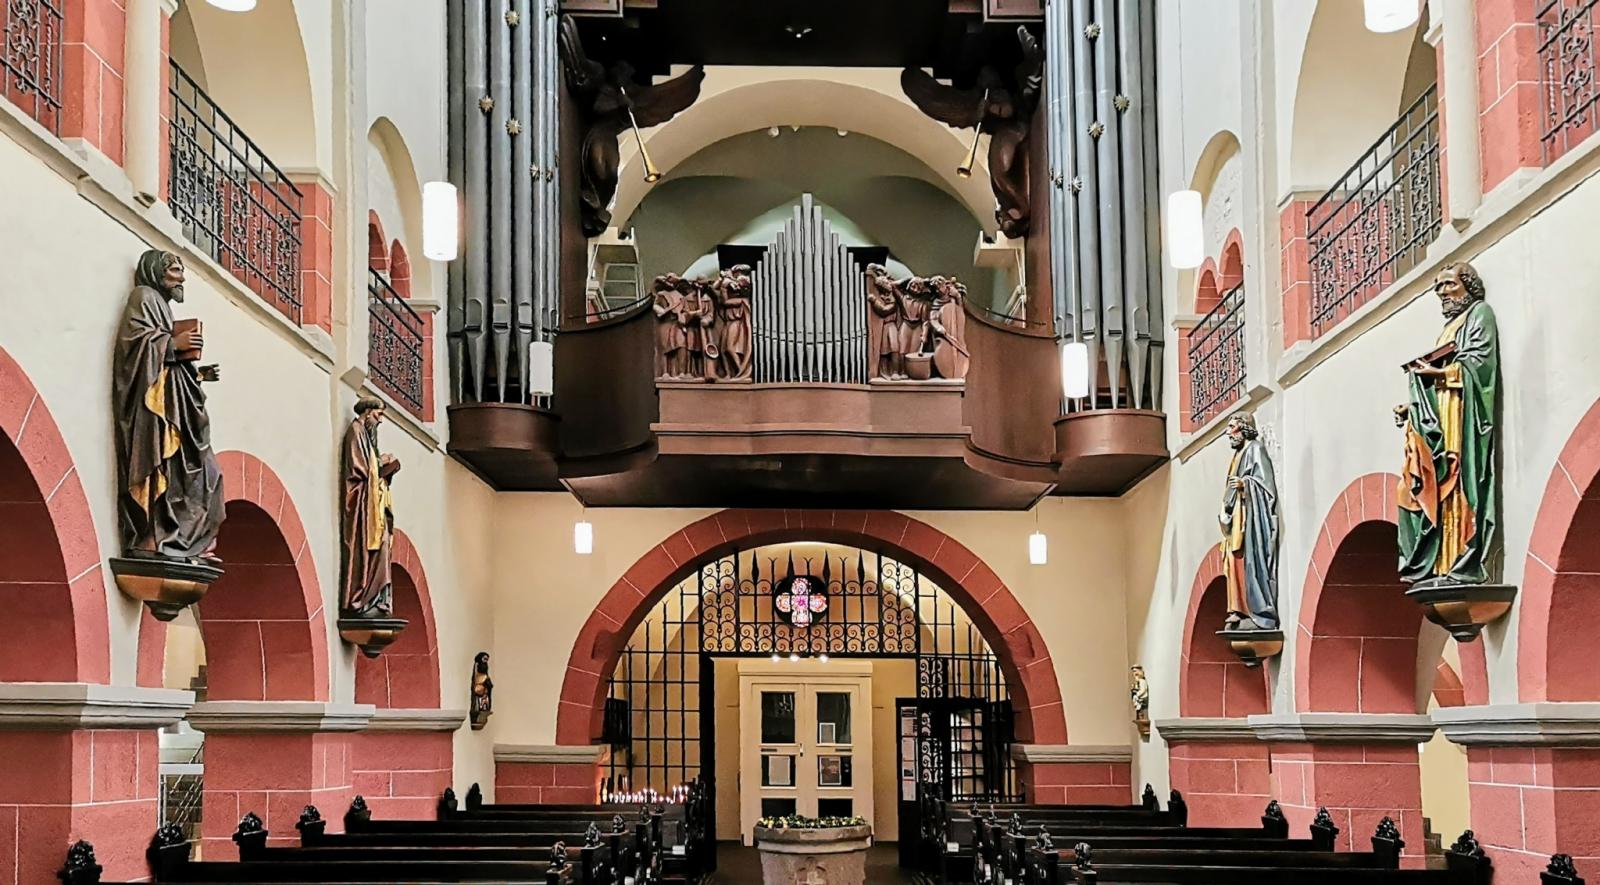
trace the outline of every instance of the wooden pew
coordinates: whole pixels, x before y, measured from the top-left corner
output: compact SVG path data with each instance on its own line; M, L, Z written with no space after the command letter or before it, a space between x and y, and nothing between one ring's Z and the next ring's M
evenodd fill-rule
M1137 849L1104 858L1086 842L1075 845L1069 862L1046 840L1029 850L1026 873L1021 880L1030 885L1087 885L1156 882L1172 885L1488 885L1491 864L1468 832L1446 852L1447 870L1400 869L1397 865L1403 843L1391 819L1384 818L1373 838L1373 851L1354 861L1345 859L1351 854L1203 851L1177 855L1167 852L1142 855ZM1362 865L1375 860L1378 865Z

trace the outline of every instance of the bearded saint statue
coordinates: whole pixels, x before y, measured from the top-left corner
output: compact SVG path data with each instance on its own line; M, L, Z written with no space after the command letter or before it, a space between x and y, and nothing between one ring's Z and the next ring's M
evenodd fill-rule
M1242 412L1233 416L1227 424L1227 435L1234 454L1230 462L1222 509L1218 518L1223 537L1220 545L1227 593L1226 630L1279 630L1277 571L1279 533L1276 480L1271 457L1259 434L1253 414Z
M1432 351L1406 365L1410 401L1395 408L1396 422L1405 433L1404 462L1397 490L1399 527L1399 563L1402 580L1417 586L1468 585L1488 583L1491 553L1498 539L1498 493L1495 458L1499 426L1500 362L1495 314L1485 299L1485 285L1472 265L1462 262L1445 266L1433 282L1446 322Z
M187 321L177 330L170 304L184 301L185 266L176 254L150 249L140 257L118 331L113 360L113 387L118 475L119 520L125 557L180 560L216 565L218 561L213 552L225 513L221 471L211 444L203 384L221 378L218 366L196 364L205 340L197 322Z
M392 571L393 514L389 483L401 466L392 455L379 453L376 431L386 412L382 401L369 395L360 397L354 408L355 416L345 434L341 452L341 473L343 480L341 510L341 614L347 618L390 618L393 613Z

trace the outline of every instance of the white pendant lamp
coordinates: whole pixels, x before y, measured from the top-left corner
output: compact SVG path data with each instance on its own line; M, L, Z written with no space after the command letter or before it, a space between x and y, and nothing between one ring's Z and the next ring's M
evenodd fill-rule
M254 10L257 5L257 0L207 0L211 5L219 9L230 12L248 12Z
M1168 240L1167 245L1169 263L1176 269L1191 269L1199 267L1204 259L1202 200L1201 194L1194 190L1182 190L1171 193L1168 198L1166 223Z
M1088 347L1082 342L1066 342L1060 346L1061 377L1063 394L1066 398L1075 399L1086 397L1089 391Z
M1036 531L1030 535L1028 541L1029 559L1030 565L1039 566L1047 564L1048 558L1047 549L1048 545L1047 536L1041 532Z
M453 261L458 255L460 212L455 185L445 181L431 181L424 183L422 191L423 217L423 251L426 258L437 261Z
M573 538L575 554L583 555L590 555L593 551L593 525L587 521L581 520L574 524Z
M531 342L529 354L529 393L534 396L553 396L553 343L545 341Z
M1417 22L1420 16L1420 7L1419 0L1364 0L1364 17L1366 29L1375 33L1393 33L1409 27Z

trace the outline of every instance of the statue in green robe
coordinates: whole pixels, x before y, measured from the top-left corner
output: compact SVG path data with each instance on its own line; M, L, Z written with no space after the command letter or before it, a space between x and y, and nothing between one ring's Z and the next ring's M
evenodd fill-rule
M1405 456L1397 491L1399 530L1399 566L1402 579L1416 586L1471 585L1491 582L1491 567L1498 540L1498 491L1495 458L1499 431L1500 361L1495 313L1486 302L1484 282L1472 266L1464 262L1447 265L1433 280L1446 322L1433 350L1406 365L1410 402L1395 409L1397 423L1405 432Z

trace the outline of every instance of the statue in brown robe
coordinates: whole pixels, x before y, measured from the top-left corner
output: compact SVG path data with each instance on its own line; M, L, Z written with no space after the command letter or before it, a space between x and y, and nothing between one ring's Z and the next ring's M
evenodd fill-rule
M384 404L375 397L362 396L355 405L355 417L345 434L341 451L341 474L343 481L341 508L341 615L347 618L389 618L393 612L391 555L394 528L389 483L401 466L392 455L379 453L376 431L384 416Z
M113 390L117 448L119 520L125 557L218 562L212 552L225 515L222 478L210 440L206 398L200 385L220 379L218 366L196 364L205 340L196 322L176 331L170 303L183 301L184 266L178 255L153 249L141 255L118 332L113 359Z
M871 263L866 270L866 287L869 306L869 358L873 378L899 380L905 377L901 328L902 300L901 283L892 279L883 265Z
M714 286L714 293L717 297L717 334L720 353L716 377L722 380L750 380L752 372L751 299L753 284L750 265L740 264L720 273Z
M657 321L656 338L657 364L657 379L678 380L685 374L685 352L687 340L680 317L684 309L683 298L679 290L682 281L677 274L669 273L657 277L653 284L652 309Z

